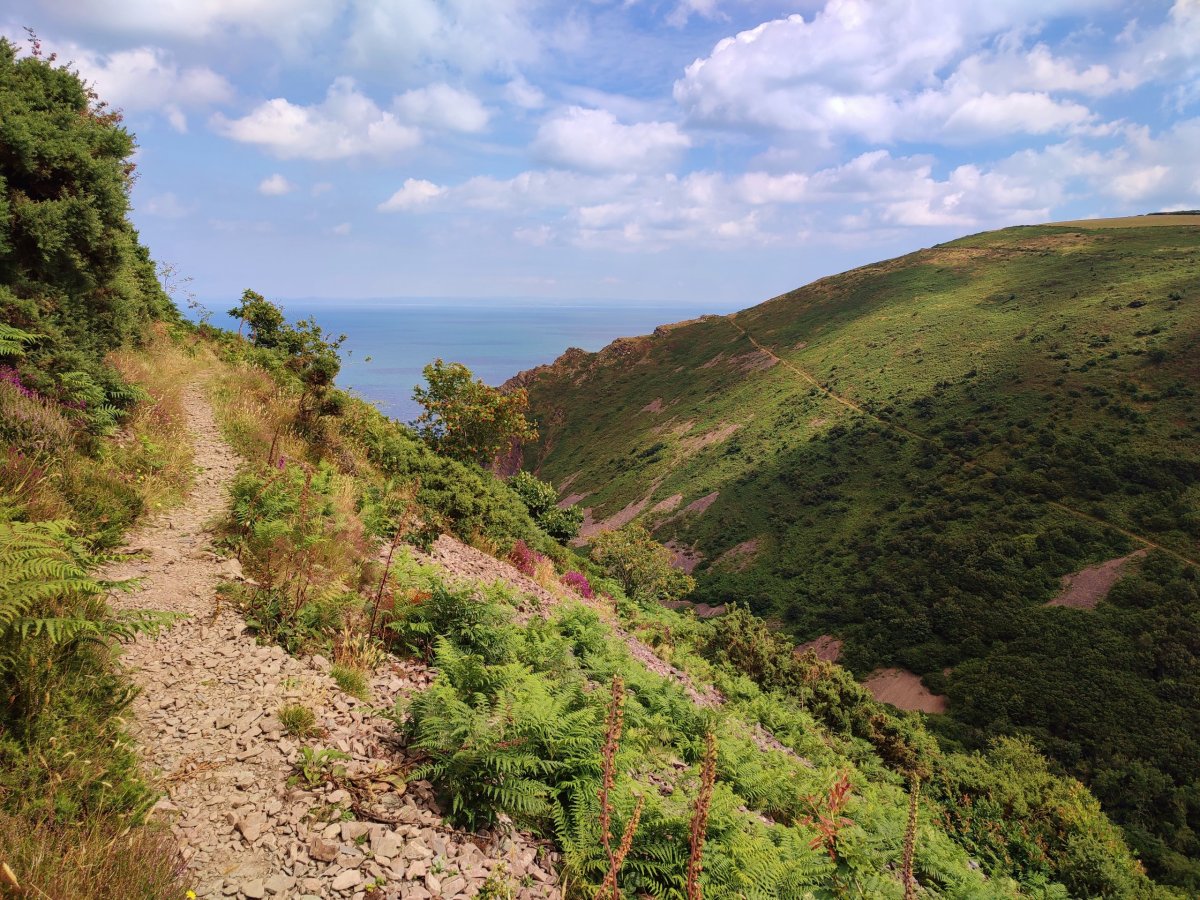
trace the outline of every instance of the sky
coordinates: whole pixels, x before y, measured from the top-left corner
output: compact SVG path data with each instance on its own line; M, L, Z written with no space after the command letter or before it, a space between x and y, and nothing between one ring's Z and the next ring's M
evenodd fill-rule
M26 25L122 111L139 144L132 217L155 258L174 267L201 299L219 301L251 288L277 299L416 296L618 298L660 303L747 306L828 274L973 232L1009 225L1200 206L1200 0L990 0L986 2L907 0L579 0L569 3L528 0L9 0L0 14L0 33L23 42Z

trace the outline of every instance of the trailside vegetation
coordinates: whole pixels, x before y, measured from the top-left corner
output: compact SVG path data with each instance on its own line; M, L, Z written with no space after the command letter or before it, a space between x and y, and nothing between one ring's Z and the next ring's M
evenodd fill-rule
M457 460L487 464L512 445L537 440L537 430L526 417L527 399L524 389L504 390L492 387L477 379L465 365L438 359L424 367L425 387L414 387L413 399L425 409L415 422L417 431L433 449Z
M691 589L691 579L670 565L671 553L638 525L604 535L588 557L565 548L538 524L549 497L540 480L518 476L507 483L480 463L433 451L416 433L347 396L334 414L305 422L296 401L303 389L283 347L255 348L253 334L210 333L229 365L215 388L219 419L249 461L234 488L225 539L251 580L228 590L255 629L293 651L331 656L344 690L360 691L384 652L413 656L437 671L429 687L392 712L416 767L408 776L431 781L452 821L471 829L508 822L542 835L563 852L565 877L581 896L831 897L861 895L901 898L915 890L948 897L1173 896L1150 881L1083 785L1055 774L1029 745L1003 745L974 756L945 752L919 719L879 705L844 668L796 654L786 636L742 607L708 623L661 607ZM428 547L441 529L511 564L557 599L551 607L504 584L447 583L437 569L417 562L407 545ZM683 684L646 664L646 646L702 689L711 684L723 702L707 708ZM433 484L472 485L472 514L464 516ZM958 814L964 805L988 810L986 821ZM634 653L629 634L645 645Z
M118 615L109 608L105 594L123 587L99 574L126 529L146 512L178 500L191 475L179 388L198 361L169 337L179 319L127 217L134 141L115 112L108 109L71 69L43 55L35 37L27 54L0 37L0 836L0 895L20 897L160 898L182 896L180 861L168 832L142 824L157 795L142 773L125 721L134 690L116 663L120 642L165 621L152 615Z

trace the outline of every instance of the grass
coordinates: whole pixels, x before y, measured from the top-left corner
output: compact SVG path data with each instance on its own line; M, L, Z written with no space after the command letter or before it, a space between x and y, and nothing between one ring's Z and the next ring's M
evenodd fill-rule
M329 674L343 692L364 701L368 700L370 696L369 686L366 675L361 671L338 664L334 664L331 668Z
M32 826L22 817L0 813L0 862L7 863L16 876L20 888L6 887L0 879L0 898L88 898L92 900L180 900L184 895L184 866L169 830L158 827L140 827L131 829L92 822L79 827L57 828L42 824Z
M318 733L315 714L310 708L302 704L289 704L280 708L277 712L277 716L285 731L289 734L299 738L305 738L313 736Z
M1200 558L1200 417L1196 403L1200 330L1200 260L1195 225L1153 216L1155 228L1114 227L1112 222L1017 228L974 236L814 283L729 318L711 317L556 365L529 386L531 403L542 415L540 444L527 449L526 466L586 497L597 521L641 500L647 509L677 493L684 498L675 511L642 514L659 540L674 540L703 554L696 601L746 601L802 641L827 632L845 640L842 661L862 676L880 665L908 667L954 699L942 732L952 742L980 746L997 733L1027 732L1071 770L1104 786L1103 798L1161 873L1200 886L1200 868L1169 860L1200 859L1200 812L1153 822L1134 810L1147 802L1181 802L1191 777L1160 748L1153 716L1200 740L1195 678L1182 690L1155 659L1174 654L1193 588L1186 561ZM1177 576L1150 579L1158 610L1145 598L1080 630L1042 606L1058 592L1061 576L1139 547L1150 540L1184 568ZM1013 645L1031 672L1051 658L1058 682L1044 703L1022 691L1023 708L989 684L984 672L1012 666ZM1130 801L1120 779L1130 753L1173 786L1163 797ZM1154 696L1142 715L1116 715L1112 696L1077 691L1103 674L1118 696ZM714 563L724 552L753 539L759 550L731 565ZM679 511L712 491L718 498L703 515ZM1088 648L1097 640L1115 666L1101 670ZM1197 645L1188 643L1182 672L1200 664ZM787 364L771 364L751 339Z

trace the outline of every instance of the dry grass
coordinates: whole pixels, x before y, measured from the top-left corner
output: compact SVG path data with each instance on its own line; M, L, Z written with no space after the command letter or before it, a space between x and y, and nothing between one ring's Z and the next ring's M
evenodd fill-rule
M69 829L57 829L44 825L31 826L26 819L0 814L0 862L9 866L19 888L0 881L0 897L33 900L84 898L91 900L175 900L184 896L183 863L168 831L154 825L115 830L110 826L91 824Z

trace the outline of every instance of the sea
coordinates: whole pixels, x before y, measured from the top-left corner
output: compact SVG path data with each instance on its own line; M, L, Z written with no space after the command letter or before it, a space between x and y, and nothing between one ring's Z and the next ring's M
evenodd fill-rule
M422 382L422 367L435 359L463 363L488 384L498 385L520 371L552 361L570 346L594 352L619 337L649 334L656 326L702 315L733 312L737 306L698 302L688 303L621 300L554 300L535 298L478 299L410 298L356 300L308 298L279 301L289 321L312 316L328 332L346 335L339 385L376 404L384 413L403 422L411 422L420 411L411 398L413 387ZM222 322L218 313L212 323L227 328L236 327L232 320Z

